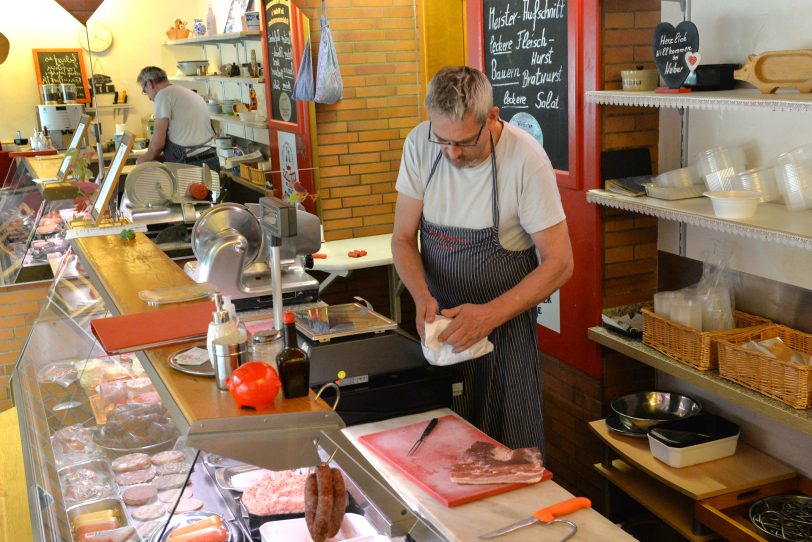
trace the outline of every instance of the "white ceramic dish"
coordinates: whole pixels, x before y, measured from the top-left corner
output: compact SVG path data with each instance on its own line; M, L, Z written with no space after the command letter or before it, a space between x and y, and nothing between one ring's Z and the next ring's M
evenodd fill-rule
M720 218L733 219L741 219L753 216L755 213L761 197L761 193L756 191L727 190L729 191L707 192L703 194L711 199L715 216Z
M733 436L700 444L680 448L668 446L654 438L649 433L648 438L651 453L659 460L674 468L680 468L720 459L735 454L739 434Z
M260 527L261 542L313 542L309 535L305 518L292 519L268 522ZM390 542L389 538L378 534L372 525L361 515L350 513L344 515L341 528L337 536L330 540L336 541L359 542Z

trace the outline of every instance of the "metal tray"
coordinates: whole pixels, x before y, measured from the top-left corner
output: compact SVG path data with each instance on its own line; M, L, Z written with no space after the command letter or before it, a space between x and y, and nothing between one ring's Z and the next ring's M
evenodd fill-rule
M606 425L609 430L622 435L630 437L647 439L647 432L632 425L624 423L616 412L612 412L606 417L605 421Z
M176 358L181 355L195 348L201 348L199 345L191 348L185 349L178 352L171 356L168 363L170 367L180 372L196 376L214 377L215 373L214 369L210 361L207 361L200 365L187 365L179 363Z
M251 465L241 465L239 466L233 466L217 468L215 470L215 478L217 485L224 489L238 492L242 492L250 486L239 486L235 484L234 477L237 475L254 471L261 471L265 472L267 470Z
M168 525L162 536L163 524L158 527L146 538L146 542L166 542L174 529L186 526L201 520L212 516L219 515L212 512L201 511L176 515L171 518ZM228 532L228 542L242 542L243 538L240 530L231 522L220 516L223 525Z
M349 303L322 307L308 308L295 311L297 329L310 340L319 342L328 341L334 338L369 333L380 333L398 328L397 323L390 319L374 311L368 306L357 303Z

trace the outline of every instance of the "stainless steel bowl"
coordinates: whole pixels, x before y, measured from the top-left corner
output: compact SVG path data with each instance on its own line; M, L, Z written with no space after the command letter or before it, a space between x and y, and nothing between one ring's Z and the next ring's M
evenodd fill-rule
M191 76L198 75L198 68L202 66L208 66L208 60L199 60L197 61L180 61L177 63L178 69L184 74L182 75Z
M618 397L611 402L611 407L620 417L622 421L626 421L641 429L646 430L651 426L667 421L685 418L699 413L702 409L701 404L697 401L687 396L678 393L654 391L632 393Z

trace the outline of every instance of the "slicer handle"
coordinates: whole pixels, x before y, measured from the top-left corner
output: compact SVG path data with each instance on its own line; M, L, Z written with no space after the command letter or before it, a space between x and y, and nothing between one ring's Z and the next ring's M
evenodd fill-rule
M535 518L544 523L550 522L557 517L563 516L571 513L583 508L587 508L591 507L591 502L588 498L580 497L569 499L546 508L540 509L532 514Z

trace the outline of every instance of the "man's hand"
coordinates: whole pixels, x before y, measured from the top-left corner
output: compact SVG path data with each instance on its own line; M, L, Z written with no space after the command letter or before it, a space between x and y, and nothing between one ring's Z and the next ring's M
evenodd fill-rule
M493 312L486 305L472 304L464 304L453 308L443 310L440 314L453 320L438 337L440 341L452 345L454 353L462 352L487 336L501 323L494 319Z
M435 298L430 296L415 303L416 311L416 328L421 340L421 342L425 344L425 322L429 323L434 322L436 315L439 310L439 305Z

